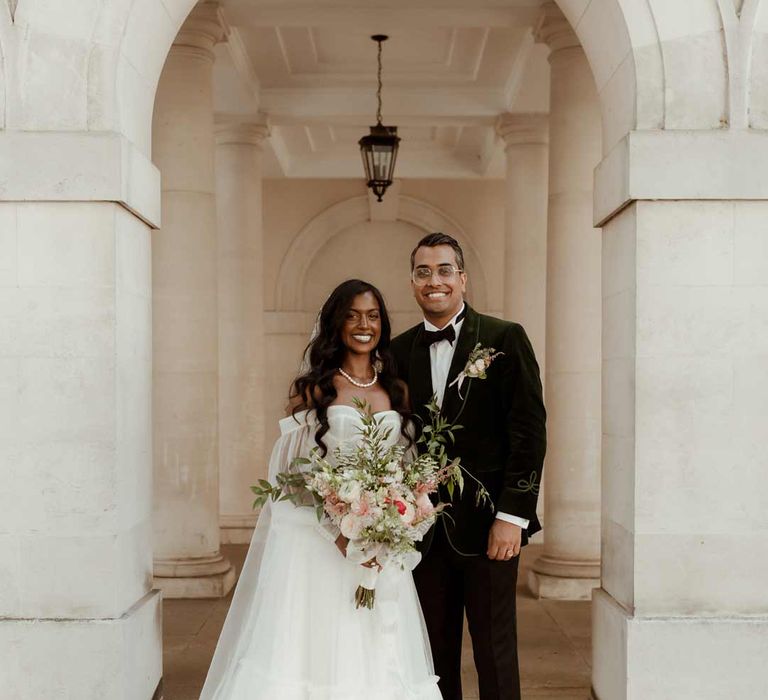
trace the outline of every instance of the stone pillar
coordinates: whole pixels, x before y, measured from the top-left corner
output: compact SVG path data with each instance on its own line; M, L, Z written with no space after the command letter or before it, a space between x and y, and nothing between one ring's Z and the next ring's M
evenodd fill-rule
M545 400L548 411L547 487L545 493L546 524L543 555L535 562L528 580L532 591L540 597L563 599L590 599L592 589L599 585L600 558L601 347L601 232L593 227L593 171L601 156L601 118L598 99L588 62L573 30L554 3L548 3L536 39L549 45L551 72L548 236L547 245L546 370Z
M768 472L764 447L768 405L768 134L757 130L631 131L604 159L596 173L595 219L603 230L603 396L602 564L601 588L593 593L593 691L598 700L765 698L768 685ZM706 167L705 163L720 163L728 176Z
M150 162L119 134L76 132L0 132L0 345L0 683L0 697L19 700L63 697L145 700L153 696L162 675L161 599L152 589L151 263L149 222L159 221L159 179ZM126 192L148 192L152 202L124 201Z
M154 507L155 581L166 597L213 597L226 595L235 580L234 570L219 550L218 343L217 244L214 161L215 155L212 92L213 45L224 36L215 3L198 4L182 27L168 55L158 86L153 125L153 157L162 174L163 225L153 238L154 428L155 499Z
M545 347L548 179L548 118L546 114L506 114L498 121L497 131L505 143L506 161L504 303L504 318L521 323L530 337L543 377L545 370Z
M266 478L267 466L264 462L264 392L265 370L263 302L263 264L261 143L269 135L265 123L221 125L216 132L216 183L218 222L219 374L219 440L221 533L222 541L228 543L248 543L257 517L252 510L252 494L248 488L259 478Z

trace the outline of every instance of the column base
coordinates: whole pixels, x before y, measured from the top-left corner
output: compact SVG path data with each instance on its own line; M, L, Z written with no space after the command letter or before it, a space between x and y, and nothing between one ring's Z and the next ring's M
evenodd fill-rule
M527 585L534 597L539 598L559 600L592 600L592 590L600 587L600 562L571 561L556 559L543 555L536 560L528 574Z
M164 598L180 599L209 598L223 598L230 592L236 582L236 571L229 561L220 554L209 557L168 559L154 560L154 587L161 590Z
M246 515L224 515L220 516L220 544L250 544L256 522L258 518L258 512Z
M43 698L101 698L113 700L146 700L153 697L162 676L161 594L157 591L151 591L117 619L0 619L0 647L3 651L2 672L2 697L17 700L39 700Z
M720 700L724 698L737 698L741 700L759 700L764 698L768 680L768 616L728 617L698 616L645 618L632 615L602 588L594 592L592 608L593 650L593 694L596 700L646 700L650 698L673 698L677 700Z

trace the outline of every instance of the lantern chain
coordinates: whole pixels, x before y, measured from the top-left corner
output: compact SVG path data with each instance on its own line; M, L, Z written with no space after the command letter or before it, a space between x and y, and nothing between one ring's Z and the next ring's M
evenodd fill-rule
M377 78L378 82L377 95L378 106L377 111L377 121L378 125L382 125L382 86L383 88L382 79L382 40L377 40L378 46L378 69Z

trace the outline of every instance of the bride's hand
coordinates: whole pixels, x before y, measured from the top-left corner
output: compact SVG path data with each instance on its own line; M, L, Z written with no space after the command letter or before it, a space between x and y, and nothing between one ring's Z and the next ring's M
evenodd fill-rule
M376 568L380 571L383 569L382 565L377 561L376 556L370 560L360 565L367 568Z
M337 547L344 557L346 558L347 551L347 547L349 539L341 534L336 538L335 543Z

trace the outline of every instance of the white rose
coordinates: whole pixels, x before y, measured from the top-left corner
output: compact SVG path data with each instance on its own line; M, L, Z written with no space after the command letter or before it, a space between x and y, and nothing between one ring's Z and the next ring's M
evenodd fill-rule
M348 503L356 503L360 498L362 491L362 487L358 481L349 481L342 484L338 491L338 495L340 499Z
M466 369L465 373L468 377L473 378L480 376L480 373L476 368L474 364L472 364Z
M474 362L474 366L478 373L478 375L483 373L484 372L486 368L486 364L485 360L481 358L482 359L479 359Z
M342 518L339 525L342 535L351 540L354 540L358 538L363 528L363 518L353 514L349 513Z

